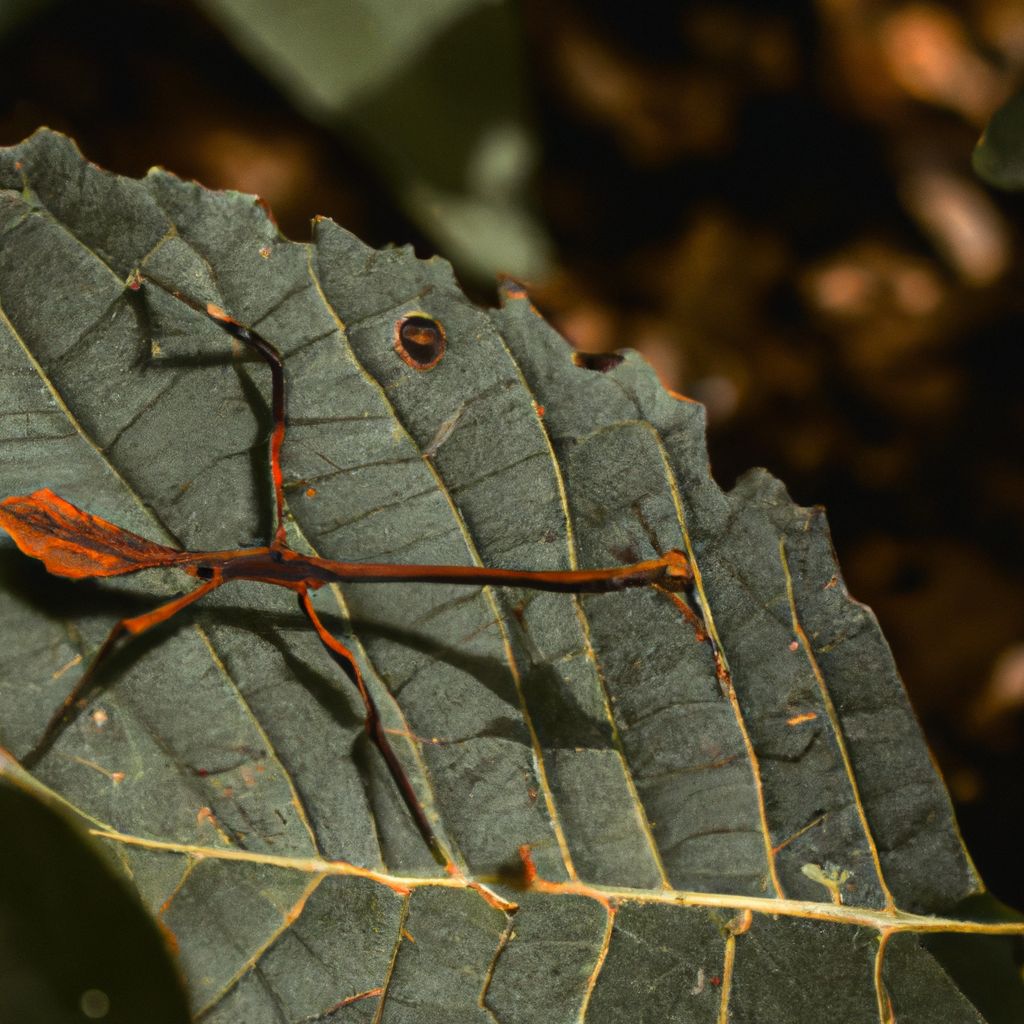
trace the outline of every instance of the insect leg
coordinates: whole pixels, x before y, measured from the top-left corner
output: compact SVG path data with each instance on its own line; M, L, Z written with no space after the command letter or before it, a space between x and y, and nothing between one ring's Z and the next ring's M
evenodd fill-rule
M377 707L365 684L353 654L329 632L320 619L306 589L298 592L300 606L334 661L340 666L356 687L363 702L366 713L365 728L368 735L383 757L413 819L436 860L450 871L454 867L451 859L435 832L405 770L391 746L381 721Z
M60 706L50 719L38 743L21 761L28 770L35 766L52 747L64 730L74 721L82 698L90 688L97 669L113 650L123 635L137 636L166 621L183 609L201 598L226 582L218 576L186 594L141 615L122 619L115 624L85 671L72 688Z
M272 409L273 425L270 447L270 464L275 496L276 523L271 548L287 547L283 511L283 480L280 462L280 457L286 429L286 406L284 360L278 349L256 332L240 323L214 303L199 303L181 292L173 291L172 295L187 306L206 315L225 331L257 352L270 367L272 382Z
M283 480L280 458L286 430L286 405L284 367L284 360L278 349L255 332L239 323L214 304L208 304L205 308L206 314L224 330L256 351L265 361L271 370L272 384L272 407L273 427L270 444L270 464L275 496L276 526L271 546L277 548L285 545L286 538L283 513Z

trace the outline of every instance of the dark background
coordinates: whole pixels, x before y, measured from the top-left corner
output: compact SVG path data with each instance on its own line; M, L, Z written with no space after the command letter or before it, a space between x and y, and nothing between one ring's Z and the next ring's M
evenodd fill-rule
M529 280L532 298L575 345L593 352L639 347L669 386L707 403L712 465L726 487L748 466L765 465L786 482L798 503L826 504L840 560L852 593L876 609L954 799L968 847L994 894L1022 908L1024 887L1009 831L1024 813L1024 500L1021 200L986 189L970 172L970 152L988 117L1018 83L1024 63L1024 6L1013 0L982 0L956 5L865 0L742 0L614 4L539 0L510 8L520 32L506 38L532 111L529 131L538 157L530 201L553 246L553 259ZM327 214L374 245L411 241L422 256L446 249L414 207L395 198L394 175L344 124L303 116L274 84L275 76L243 57L203 7L168 1L64 3L33 3L0 34L0 144L13 144L43 123L72 135L90 160L136 176L156 163L206 184L262 194L287 236L305 240L312 215ZM453 256L471 295L494 302L491 279ZM441 43L408 58L407 75L451 56ZM443 141L417 143L424 165L444 163ZM461 123L458 103L437 113L449 127ZM494 54L460 36L477 62Z

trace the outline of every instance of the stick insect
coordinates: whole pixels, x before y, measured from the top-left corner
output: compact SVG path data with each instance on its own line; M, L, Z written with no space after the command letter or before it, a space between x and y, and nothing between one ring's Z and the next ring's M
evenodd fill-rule
M79 509L47 488L0 501L0 523L23 553L42 561L49 574L78 580L123 575L154 568L176 567L201 582L197 587L145 613L117 621L87 667L48 722L37 745L23 761L29 768L39 761L84 706L98 669L122 639L144 634L222 586L237 580L255 581L290 589L326 650L357 689L365 711L365 730L384 761L416 826L438 862L453 869L406 772L393 749L353 653L327 630L312 602L309 593L329 583L388 582L516 587L570 593L607 592L654 583L674 591L689 586L693 577L686 555L675 549L655 559L613 568L563 571L528 571L469 566L345 562L304 555L291 549L286 534L281 455L286 433L286 389L284 360L277 348L214 304L202 306L177 293L174 297L201 313L261 357L270 368L272 423L269 447L269 467L273 485L275 517L272 537L266 546L217 551L189 551L158 544Z

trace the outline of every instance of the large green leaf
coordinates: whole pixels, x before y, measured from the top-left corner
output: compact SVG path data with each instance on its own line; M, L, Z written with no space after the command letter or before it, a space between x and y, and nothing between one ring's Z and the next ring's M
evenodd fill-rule
M6 828L0 850L0 1018L7 1024L80 1024L87 1018L107 1020L107 1024L131 1024L143 1020L156 1024L184 1024L189 1017L183 990L153 922L104 859L86 845L85 837L62 816L18 788L0 782L0 819Z
M542 274L549 260L550 239L531 207L528 185L535 160L534 130L529 117L520 5L514 0L364 0L282 3L278 0L199 0L200 6L234 44L306 114L351 141L357 139L361 155L374 163L382 180L388 182L401 206L453 259L463 272L489 283L496 269L526 276Z
M668 394L633 354L605 372L584 367L514 288L497 311L470 305L441 260L419 262L406 250L371 251L330 221L317 222L311 245L283 240L251 196L211 192L158 171L134 182L89 166L65 138L44 132L0 155L1 491L19 495L46 485L81 507L159 542L218 549L264 543L271 526L266 369L170 292L216 302L285 351L292 390L284 463L293 545L328 557L545 569L614 565L685 547L700 575L690 602L653 589L580 597L495 589L360 584L318 593L319 610L357 655L416 790L463 872L447 876L432 860L381 759L365 739L360 701L283 590L236 583L114 657L98 695L35 768L36 781L80 814L175 939L195 1014L205 1021L810 1021L976 1022L983 1019L921 942L922 934L1022 930L951 918L957 902L981 890L874 616L845 592L821 511L795 508L778 482L756 470L726 495L709 478L702 407ZM30 749L112 623L180 591L188 581L168 569L104 584L59 582L8 546L0 602L6 648L0 684L0 742L17 758ZM395 354L394 321L412 310L438 318L447 329L448 351L434 370L416 371ZM521 870L521 846L530 845L538 879Z

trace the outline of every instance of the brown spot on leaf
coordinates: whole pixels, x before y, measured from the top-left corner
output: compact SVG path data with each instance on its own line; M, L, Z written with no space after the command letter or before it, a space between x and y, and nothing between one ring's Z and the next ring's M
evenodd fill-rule
M437 365L444 354L446 346L446 333L441 323L426 315L417 313L405 316L396 322L394 345L396 351L407 364L417 370L427 370Z
M818 716L816 712L805 712L794 715L787 719L786 724L791 727L811 721L816 720Z
M381 987L377 987L353 995L343 999L326 1010L324 1014L332 1014L336 1011L367 998L373 998L381 996L385 990Z

